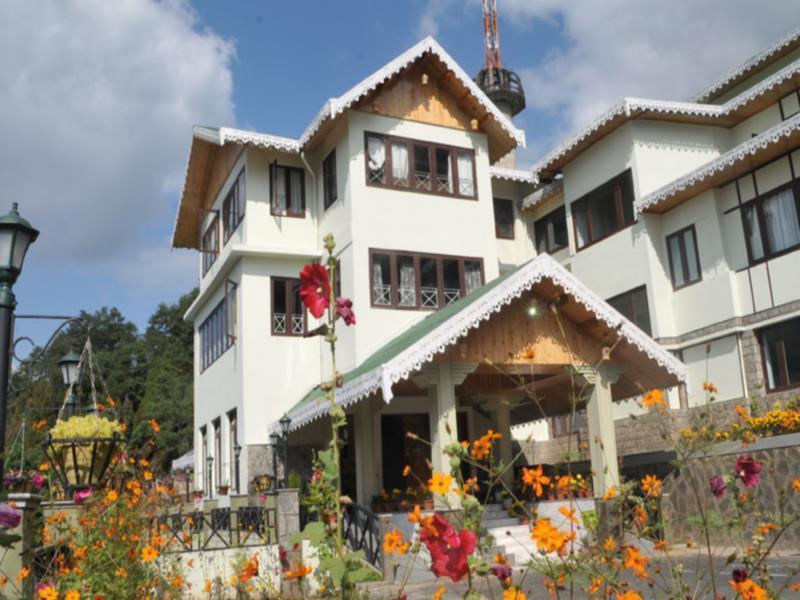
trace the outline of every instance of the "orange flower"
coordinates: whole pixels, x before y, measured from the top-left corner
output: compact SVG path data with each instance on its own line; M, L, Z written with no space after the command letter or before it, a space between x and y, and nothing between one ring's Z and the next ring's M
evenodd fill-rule
M649 408L655 406L662 413L666 408L666 400L661 390L657 389L652 389L645 394L642 401L644 407Z
M452 485L452 476L445 473L434 473L431 479L429 479L428 484L431 491L436 494L445 495L449 492Z
M617 546L616 541L610 536L605 539L603 546L606 551L612 552L616 550Z
M410 547L410 542L405 542L401 531L394 529L385 534L384 543L384 549L387 554L396 554L399 556L403 556Z
M407 477L410 473L411 471L411 469L410 465L406 465L403 469L402 473L403 477Z
M508 560L506 556L500 553L495 553L494 557L494 561L496 564L503 565L508 564Z
M616 497L617 493L616 487L612 484L608 489L603 499L606 501L610 500Z
M154 433L158 433L160 431L160 427L156 420L154 419L150 419L149 418L148 423L151 427L152 428Z
M122 567L120 567L115 570L115 576L124 579L128 577L128 573L126 569Z
M120 431L124 433L127 429L127 425L124 423L120 423L119 428L120 426Z
M503 600L527 600L526 594L517 588L513 587L508 589L503 592Z
M768 600L769 596L766 591L766 590L750 579L748 578L743 581L738 583L734 581L729 581L729 583L734 590L742 597L742 600Z
M184 582L183 578L179 575L175 575L172 579L172 586L173 588L178 589L182 588Z
M291 571L286 571L283 576L288 580L300 579L306 576L312 572L312 567L299 564L295 570Z
M634 523L636 526L641 527L646 524L649 520L649 516L646 510L641 506L637 506L633 509L634 515L635 513Z
M625 547L625 558L624 567L632 570L637 577L642 578L647 578L649 575L646 570L647 566L650 561L647 557L642 556L639 549L634 546Z
M444 596L445 590L446 592L446 588L445 586L441 586L434 594L432 600L441 600Z
M20 582L26 579L30 574L30 568L28 567L22 567L20 570L18 575L16 579L17 582Z
M462 487L465 495L471 494L473 492L478 492L479 488L477 480L477 477L467 478Z
M576 510L575 508L571 508L566 505L562 505L559 510L560 513L566 517L568 521L572 522L574 524L579 525L579 521L575 516Z
M77 590L71 590L66 592L64 600L80 600L80 592Z
M37 593L37 597L42 600L58 600L58 591L52 586L48 584L39 588Z
M668 548L668 544L666 540L659 540L654 543L654 548L659 551L666 552Z
M204 588L203 589L204 593L210 594L212 591L212 581L207 579L204 584Z
M703 390L707 392L712 395L717 394L718 394L718 389L713 383L709 382L704 382L703 385Z
M254 554L250 560L246 564L241 574L240 580L245 583L254 577L258 577L259 567L259 559L257 554Z
M657 476L651 474L645 476L642 480L642 489L649 497L659 497L662 493L662 483Z
M151 562L155 560L159 555L159 551L150 545L146 545L141 551L141 557L144 562Z
M495 441L502 438L502 434L496 433L490 429L487 433L473 443L473 447L471 452L474 457L480 460L484 459L490 454L494 440Z
M117 500L118 496L117 492L113 490L109 490L103 502L104 505L107 506Z
M617 594L617 600L643 600L642 596L638 592L634 590L627 590L626 592Z
M539 466L533 469L523 468L523 483L531 488L537 497L541 496L543 492L543 486L546 486L550 484L550 477L543 475L543 466Z
M44 462L40 464L38 469L42 472L45 472L49 470L49 464Z
M791 485L793 490L796 491L800 491L800 478L793 480Z
M561 553L565 548L567 543L575 536L568 533L561 532L552 524L548 518L541 518L536 521L532 533L532 539L537 542L537 547L540 551L548 553L555 552Z
M148 471L144 471L143 476L145 480L149 481L153 479L153 475L152 472Z
M41 419L32 425L32 429L35 431L40 431L44 429L46 427L47 423L46 419Z

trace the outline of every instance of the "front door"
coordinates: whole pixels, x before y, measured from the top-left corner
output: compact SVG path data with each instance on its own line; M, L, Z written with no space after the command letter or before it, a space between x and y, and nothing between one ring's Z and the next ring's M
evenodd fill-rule
M349 497L356 501L357 490L356 489L356 466L355 427L353 415L347 415L347 421L345 426L341 428L339 433L342 444L340 454L341 493Z
M423 440L430 441L430 429L429 416L426 412L417 414L383 415L381 419L383 470L383 485L385 490L390 492L395 489L404 490L407 486L417 487L416 479L412 477L407 478L403 476L403 470L406 465L410 466L413 473L423 482L427 482L431 475L430 467L431 453L430 445L410 438L406 434L410 432L416 435Z

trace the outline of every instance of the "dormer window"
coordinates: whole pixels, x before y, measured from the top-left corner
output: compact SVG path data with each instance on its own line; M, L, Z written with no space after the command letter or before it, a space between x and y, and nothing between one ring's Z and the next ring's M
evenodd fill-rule
M434 144L403 138L372 133L367 133L365 137L366 151L366 185L421 192L454 197L475 199L476 195L474 154L473 150Z
M284 216L304 218L305 214L305 183L304 170L301 168L279 165L275 162L270 165L271 214L275 216Z

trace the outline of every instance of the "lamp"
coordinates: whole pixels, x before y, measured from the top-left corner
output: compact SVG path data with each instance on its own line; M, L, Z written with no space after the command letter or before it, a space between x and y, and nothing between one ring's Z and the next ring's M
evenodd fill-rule
M284 488L288 488L288 440L291 421L287 414L285 414L279 421L282 432L283 452L283 461L284 477L283 484Z
M240 457L242 449L241 445L237 441L234 446L235 468L235 476L236 492L237 494L241 493L240 486Z
M279 421L284 439L288 437L290 427L291 423L291 418L289 418L287 414L283 414L285 415Z
M213 456L209 455L206 457L207 471L207 479L208 493L208 497L211 498L213 491L213 484L212 480L213 464L214 459Z
M66 354L58 362L62 375L62 379L65 387L69 387L76 381L77 377L78 366L81 356L72 350Z
M278 448L281 442L281 435L274 431L269 437L272 457L272 487L273 491L277 490L278 480L278 471L277 458Z

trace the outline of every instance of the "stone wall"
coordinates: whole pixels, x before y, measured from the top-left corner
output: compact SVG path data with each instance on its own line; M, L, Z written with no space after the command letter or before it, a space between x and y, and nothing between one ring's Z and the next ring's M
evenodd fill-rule
M695 522L700 513L693 487L698 488L702 501L709 501L709 510L721 515L723 519L731 517L734 513L733 500L730 493L718 501L709 491L709 479L715 475L733 474L737 456L747 453L763 464L762 479L754 490L757 501L757 511L764 514L764 520L768 520L767 514L776 514L779 506L779 498L782 491L788 493L791 499L786 514L797 514L800 510L800 492L791 492L791 482L800 477L800 432L760 440L746 448L734 443L720 445L715 455L707 460L695 460L687 467L673 473L664 480L662 508L665 521L665 538L672 543L682 543L689 539L700 544L704 537L703 529ZM779 549L796 550L800 545L800 525L795 525L784 534L775 547ZM712 545L727 546L737 544L731 536L717 529L712 535Z

